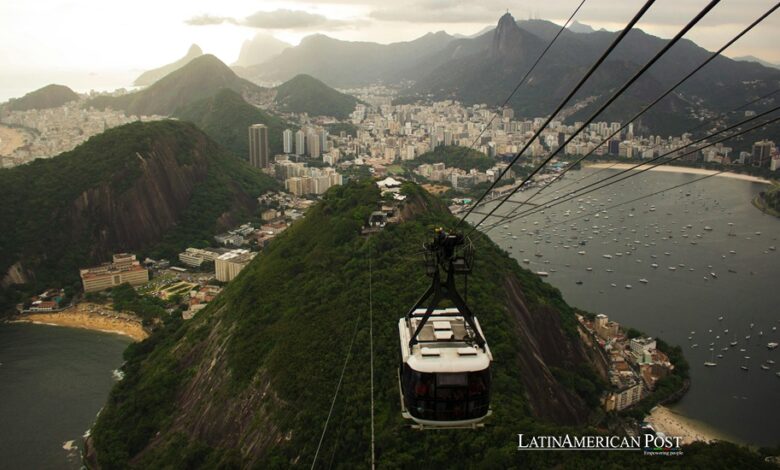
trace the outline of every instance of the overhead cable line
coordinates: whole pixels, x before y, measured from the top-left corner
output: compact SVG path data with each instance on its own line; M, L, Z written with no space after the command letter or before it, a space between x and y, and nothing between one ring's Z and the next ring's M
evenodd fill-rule
M370 236L367 242L368 246L369 278L369 324L370 354L370 369L371 387L370 385L371 403L371 469L375 470L375 427L374 418L375 414L374 397L374 361L373 338L373 306L372 283L372 275L371 240Z
M729 111L723 112L715 118L705 121L685 131L684 134L691 134L697 130L707 125L713 124L733 113L740 111L755 103L762 101L780 92L780 88L765 94ZM561 191L583 181L594 177L610 169L621 162L613 162L607 166L576 180L570 182L560 188L556 191ZM657 144L647 149L651 150L661 146ZM547 201L542 203L538 203L538 205L543 205L552 201ZM522 203L527 203L528 199Z
M538 206L530 210L506 219L502 219L498 224L513 221L556 206L581 196L612 185L650 170L659 166L676 160L722 142L745 134L778 121L780 117L776 117L764 122L726 136L663 161L651 165L647 165L691 145L702 142L714 136L778 110L780 106L774 108L729 127L716 132L684 146L673 150L645 162L640 163L601 180L597 181L570 193L562 199L556 199L553 203ZM592 187L629 172L633 172L624 177L597 187ZM647 167L634 172L631 171L643 166ZM579 192L590 187L589 191Z
M499 204L494 206L471 230L469 234L473 233L477 228L501 206L507 201L549 162L591 122L620 96L669 50L691 29L718 4L721 0L712 0L669 41L639 70L627 81L603 104L568 138L523 180L524 181L507 194Z
M310 468L314 470L322 444L327 431L328 425L331 418L339 391L342 384L346 369L350 359L353 347L357 334L360 317L359 311L357 316L356 316L354 329L350 343L341 372L332 400L330 407L314 457Z
M507 216L511 216L524 205L531 201L542 191L561 178L570 170L594 153L597 148L599 148L626 128L634 121L671 93L678 87L717 57L725 50L760 23L771 14L780 7L780 3L777 3L738 34L732 38L719 49L711 54L708 58L669 88L652 102L643 108L620 127L605 138L591 150L576 160L571 163L553 179L547 182L529 197L513 208ZM588 121L579 128L573 135L552 154L555 155L567 145L590 121ZM676 39L681 38L679 33Z
M548 201L533 208L511 217L501 217L502 220L515 220L556 205L582 195L581 191L592 187L610 180L643 166L646 166L672 154L677 153L686 148L697 144L702 143L715 136L739 127L750 122L758 119L780 109L780 105L720 130L659 155L646 161L642 161L626 169L595 182L589 184L581 188L576 189L568 194L555 199L552 204ZM733 134L714 142L708 144L681 155L666 160L649 167L651 169L655 167L678 159L683 156L691 154L744 133L744 132ZM613 183L609 183L606 185L595 189L600 189ZM768 123L758 125L760 127Z
M580 89L588 79L605 60L609 55L625 37L633 27L649 9L655 2L655 0L647 0L644 4L626 26L615 38L604 52L585 74L534 134L533 136L515 156L508 166L500 172L499 176L486 190L462 217L458 222L458 226L462 225L470 214L495 187L497 184L513 166L524 152L561 110L566 104ZM536 171L541 170L540 166Z

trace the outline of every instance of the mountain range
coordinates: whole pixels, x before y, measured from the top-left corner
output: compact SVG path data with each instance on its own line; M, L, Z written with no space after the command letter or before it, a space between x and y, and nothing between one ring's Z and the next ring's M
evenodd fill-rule
M754 62L762 65L766 67L780 69L780 64L774 63L769 62L756 57L751 55L735 57L732 60L749 62Z
M184 66L170 73L142 90L119 96L100 96L88 101L87 105L97 108L109 107L122 110L135 115L154 115L171 116L181 107L212 96L222 89L231 89L251 101L261 101L269 98L269 90L239 77L228 67L213 55L207 54L193 59Z
M558 30L558 26L542 20L516 21L508 14L504 14L493 33L470 40L457 40L440 52L442 63L409 89L414 95L438 98L454 98L470 103L500 104ZM645 115L635 128L665 135L679 133L699 122L701 117L731 109L777 88L780 83L780 72L754 64L734 61L725 57L718 57ZM565 31L509 103L516 113L523 117L542 116L551 111L614 38L616 33L602 31L579 33ZM667 41L633 29L569 104L564 116L570 122L585 119L661 47ZM710 53L688 40L682 40L658 62L601 116L599 120L624 121L685 75L693 65L705 61Z
M334 116L341 119L346 118L354 109L357 99L333 89L311 76L299 75L275 88L264 88L242 78L213 55L203 55L165 76L145 89L121 96L99 96L88 101L86 105L98 108L110 107L123 110L131 114L144 115L183 116L190 120L199 121L208 120L209 116L195 116L191 110L198 102L212 98L224 90L229 90L246 102L269 111ZM271 125L268 112L257 110L253 113L261 123ZM231 98L224 106L238 104L232 94L222 95ZM245 117L249 117L245 109L239 112ZM242 120L230 119L237 124ZM206 106L203 110L214 109ZM225 118L229 115L225 113L221 116Z
M380 82L394 82L415 77L414 69L425 66L422 60L440 50L455 38L443 32L428 34L413 41L396 43L386 45L369 42L357 42L343 41L319 34L305 37L298 46L289 48L263 64L253 66L240 71L245 78L258 81L285 81L299 74L308 74L334 87L346 88Z
M576 33L591 33L596 30L590 26L586 24L581 23L575 19L568 27L569 31Z
M250 40L245 41L242 45L238 60L232 65L240 67L246 67L260 64L277 55L292 45L277 39L270 35L262 33L258 33Z
M418 99L455 99L467 104L485 103L495 107L503 102L560 27L545 20L516 20L508 13L502 16L494 29L472 38L450 36L443 32L427 35L410 42L382 45L373 43L340 41L321 35L311 36L261 65L248 68L252 80L286 80L299 73L310 74L333 87L353 87L378 82L402 84L406 79L415 83L406 87L399 102L408 102ZM664 135L681 133L705 117L735 108L776 88L780 82L780 71L753 63L718 57L644 116L634 128ZM519 117L538 117L550 112L619 33L597 30L578 24L564 31L534 72L509 103ZM668 41L634 28L569 104L562 117L571 122L586 118ZM704 61L710 53L685 38L660 60L598 119L610 121L625 120L685 75L694 65Z
M70 285L78 282L78 268L108 260L113 252L140 250L149 255L171 257L192 244L208 243L215 232L235 225L255 209L257 196L268 190L278 188L275 181L227 152L193 125L185 122L167 120L145 123L138 122L107 130L70 151L49 159L38 159L26 165L0 170L0 220L0 279L3 289L15 284L34 286Z

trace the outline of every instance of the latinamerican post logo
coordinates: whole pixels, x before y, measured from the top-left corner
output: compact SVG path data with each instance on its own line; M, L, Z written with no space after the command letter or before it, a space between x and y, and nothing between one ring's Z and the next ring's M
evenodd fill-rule
M661 456L678 456L683 454L681 449L682 437L648 434L637 436L617 436L593 435L573 436L568 434L556 436L549 435L533 436L518 434L518 451L642 451L644 455Z

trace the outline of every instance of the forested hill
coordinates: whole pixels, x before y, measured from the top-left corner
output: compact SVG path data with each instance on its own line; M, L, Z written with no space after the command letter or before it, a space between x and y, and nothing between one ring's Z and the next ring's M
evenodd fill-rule
M239 93L229 89L222 89L213 96L188 104L178 109L174 115L179 119L192 122L222 146L243 159L248 160L249 148L247 133L248 127L254 124L264 124L268 126L268 133L271 155L283 153L282 140L282 134L285 129L297 130L297 126L283 119L251 105L244 100Z
M353 96L342 93L309 75L300 74L275 88L276 92L275 101L280 110L287 112L302 113L304 112L314 116L333 116L340 119L346 119L354 109L359 100Z
M125 378L115 386L91 433L87 463L104 468L272 468L311 467L347 353L350 358L319 454L318 469L333 464L342 468L367 468L370 463L370 423L369 324L372 320L375 375L376 456L379 468L535 468L554 465L600 467L677 465L709 468L711 464L758 465L757 457L725 444L690 448L683 459L648 459L634 453L518 453L516 433L593 432L585 427L597 403L602 380L588 358L589 352L579 339L573 311L555 289L521 267L485 237L478 239L475 271L470 280L468 298L482 324L495 357L491 425L480 431L424 432L410 430L400 415L397 378L398 356L397 321L428 285L417 252L433 225L453 225L454 219L439 202L411 184L404 187L407 203L399 210L404 221L368 238L360 237L360 228L381 199L373 183L354 183L332 188L321 202L277 239L230 283L218 298L189 322L172 322L144 342L132 345L126 352ZM369 309L369 272L373 301Z
M257 195L278 186L272 179L231 155L191 124L177 121L158 121L147 123L135 123L111 129L90 139L73 150L49 159L38 159L26 165L0 170L0 249L0 278L3 287L24 283L33 286L48 287L78 283L78 268L109 259L112 252L141 250L150 255L171 257L190 244L210 239L215 232L240 221L254 210Z
M237 76L233 71L213 55L207 54L191 60L187 64L165 76L143 90L119 96L98 96L85 104L96 108L111 108L125 111L130 114L141 115L156 115L171 116L179 108L209 97L226 88L235 91L245 97L259 98L268 94L269 90L258 86Z
M72 101L78 100L79 96L67 86L51 84L29 93L20 98L12 99L4 106L7 111L24 111L34 109L44 109L58 107Z
M409 165L416 166L422 163L430 164L437 163L445 163L446 167L453 167L468 171L474 168L484 172L497 164L495 160L488 157L483 153L468 147L460 146L438 146L434 151L430 151L422 154L413 161L409 161Z

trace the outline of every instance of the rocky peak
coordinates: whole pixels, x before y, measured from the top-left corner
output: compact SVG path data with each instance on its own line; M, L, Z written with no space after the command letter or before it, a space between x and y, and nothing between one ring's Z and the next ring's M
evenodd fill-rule
M203 55L203 52L201 48L196 44L192 44L189 49L185 57L193 57L191 58L197 57Z
M490 51L490 55L494 57L503 57L518 52L520 48L522 33L513 16L507 12L500 18L497 26L494 32L493 39Z

